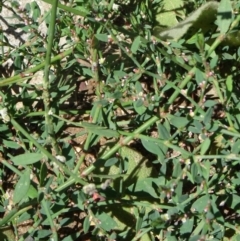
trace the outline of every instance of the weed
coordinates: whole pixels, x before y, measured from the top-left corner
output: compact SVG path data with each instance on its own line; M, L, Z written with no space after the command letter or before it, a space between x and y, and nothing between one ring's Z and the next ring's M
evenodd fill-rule
M1 2L1 11L10 11L13 21L7 25L16 35L20 32L26 35L16 44L10 41L8 30L2 28L0 34L1 45L0 114L1 191L0 208L0 234L1 240L140 240L239 240L239 154L240 150L239 103L239 61L240 55L238 26L240 19L238 1L223 0L216 2L173 0L162 0L118 1L92 0L56 1L44 0L38 5L37 1L31 1L24 7L14 0ZM51 10L45 11L39 7L44 2ZM45 26L45 30L40 30L40 26Z

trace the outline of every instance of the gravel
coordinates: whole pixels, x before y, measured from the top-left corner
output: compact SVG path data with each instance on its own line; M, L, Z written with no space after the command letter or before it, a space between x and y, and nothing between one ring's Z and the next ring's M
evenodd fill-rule
M4 33L7 37L10 44L14 46L18 46L26 41L28 34L21 30L22 29L16 28L12 24L17 24L21 22L22 23L23 22L21 14L16 13L18 17L13 17L13 12L11 11L7 8L3 7L0 17L0 21L1 29L2 27ZM46 3L42 1L36 0L36 1L40 8L42 14L50 9L51 5ZM27 3L31 4L34 1L30 0L22 0L17 2L20 4L20 8L24 9ZM46 34L47 30L47 28L45 24L40 24L39 26L39 30L42 34ZM15 2L12 0L8 0L10 1L5 1L4 5L5 4L10 7L11 7L11 3Z

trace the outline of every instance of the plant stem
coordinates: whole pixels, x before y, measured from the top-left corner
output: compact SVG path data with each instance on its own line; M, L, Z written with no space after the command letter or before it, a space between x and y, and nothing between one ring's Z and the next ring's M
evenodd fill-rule
M53 147L55 152L58 154L60 153L60 150L57 144L57 142L55 136L54 126L52 121L52 117L49 113L51 109L51 104L50 85L49 78L51 59L51 55L55 31L56 15L57 10L58 0L53 0L52 8L51 13L51 18L49 31L48 42L46 57L45 64L44 72L43 91L43 95L42 93L44 106L45 116L45 130L47 137L47 141L49 144L50 142Z
M131 206L136 206L150 208L153 210L163 209L167 210L172 208L173 206L172 204L166 205L162 204L158 204L146 201L142 201L130 200L123 199L119 200L110 200L98 202L97 205L98 207L105 206L114 205ZM96 207L96 205L95 203L91 204L93 203L89 204L88 208Z
M100 84L101 84L99 79L98 66L98 53L96 48L95 47L97 46L94 46L90 49L92 61L92 65L93 77L95 81L97 84L97 88L96 93L98 97L98 100L100 100L101 96ZM96 123L99 117L100 112L102 107L101 105L97 105L95 111L93 115L92 122L94 124ZM84 144L84 151L88 151L88 148L89 150L91 139L92 141L93 134L94 133L90 132L89 133L86 140ZM94 41L98 42L97 40Z
M136 137L136 135L141 133L153 124L159 119L157 116L154 116L146 122L132 133L132 135L128 136L122 140L114 146L106 153L105 153L98 159L101 160L106 160L111 157L114 153L116 153L120 147L128 144L128 143ZM85 176L89 174L94 170L95 170L96 166L95 165L91 165L82 172L82 176Z
M211 54L219 45L220 44L222 43L228 34L232 30L239 24L240 20L240 15L238 14L237 18L233 21L231 25L227 34L220 34L208 50L206 56L206 58L210 56Z
M45 61L40 64L21 73L12 77L4 79L0 81L0 87L9 85L20 82L26 79L31 78L32 78L32 74L38 71L44 67L46 63ZM71 48L57 55L50 60L50 62L51 64L64 58L69 55L73 52L73 48Z
M88 13L86 9L86 12L78 10L79 9L69 7L64 5L60 3L58 3L57 7L69 12L72 13L76 15L85 17L87 14ZM52 5L53 5L53 1L51 0L41 0L43 1ZM81 7L82 9L84 8L82 7Z
M15 207L5 216L1 219L0 220L0 227L5 225L10 221L11 221L12 218L17 215L18 212L21 212L21 210L26 208L31 207L37 204L37 199L35 199L33 200Z
M75 182L79 182L80 184L84 185L87 183L84 181L75 174L73 173L69 170L59 161L43 147L30 135L25 131L23 127L22 127L12 118L11 117L11 122L15 129L19 131L31 142L50 160L56 164L57 166L63 170L65 174L67 174L72 177Z
M185 78L181 83L179 86L179 89L174 91L174 92L169 99L167 104L164 106L164 110L166 110L175 100L179 94L182 89L183 91L183 89L192 78L195 74L197 68L195 67L193 67L189 72L187 76Z
M136 241L142 238L144 234L148 233L154 228L150 227L146 229L135 236L132 240L132 241Z
M45 212L47 216L49 223L51 227L53 238L54 241L58 241L57 229L56 228L54 224L53 220L49 211L48 204L46 200L44 198L42 201L42 205Z
M5 160L0 157L0 162L2 163L12 171L16 174L20 176L21 178L22 174L21 171L20 171L15 167L9 163Z

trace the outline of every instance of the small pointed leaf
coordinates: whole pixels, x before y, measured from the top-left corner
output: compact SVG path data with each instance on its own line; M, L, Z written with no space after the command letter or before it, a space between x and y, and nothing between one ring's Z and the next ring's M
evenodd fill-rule
M23 154L13 157L12 160L13 161L15 165L19 165L23 166L35 163L42 159L43 157L44 156L40 153L26 153L24 154Z
M229 0L221 0L221 1L218 8L217 19L217 24L220 30L220 34L221 33L223 34L227 32L230 26L232 19L232 10L231 1Z
M139 48L141 44L141 37L139 36L137 36L134 40L131 47L131 52L135 54Z
M26 197L28 191L30 186L30 175L31 171L28 167L20 178L15 188L13 195L13 201L15 204L19 203L22 199Z

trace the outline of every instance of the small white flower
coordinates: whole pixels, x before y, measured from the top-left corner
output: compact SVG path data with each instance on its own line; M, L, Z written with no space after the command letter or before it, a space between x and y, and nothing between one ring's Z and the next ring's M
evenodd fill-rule
M162 219L166 221L170 219L169 213L168 215L167 213L162 215Z
M30 179L33 180L34 176L32 172L30 175Z
M100 57L99 62L100 65L104 63L105 62L105 58L101 58Z
M6 200L11 198L10 192L8 191L7 190L3 196Z
M112 181L111 179L107 179L104 183L101 184L101 188L104 190L108 187L109 187Z
M5 106L4 108L0 110L0 115L1 115L3 120L5 123L10 121L10 117L9 117L7 108Z
M108 42L111 42L113 40L111 35L106 36L108 37Z
M7 108L5 107L1 109L0 112L0 113L2 116L7 115Z
M95 16L95 20L99 22L103 19L102 18L96 17Z
M185 164L189 166L190 164L191 166L191 161L192 160L189 159L185 160Z
M86 185L83 187L83 192L86 194L92 195L90 194L96 191L96 188L95 184L91 183Z
M53 113L52 109L50 109L48 113L48 115L52 115Z
M195 115L194 111L190 110L189 113L190 116L192 117L196 116Z
M61 155L57 155L56 158L57 160L64 163L65 161L66 163L66 157L65 157Z
M117 11L119 9L119 5L114 3L112 6L112 10L116 11L115 10Z
M122 34L118 35L115 37L119 40L117 41L123 41L125 38L126 37Z
M181 94L183 95L187 95L187 90L185 89L181 89Z

